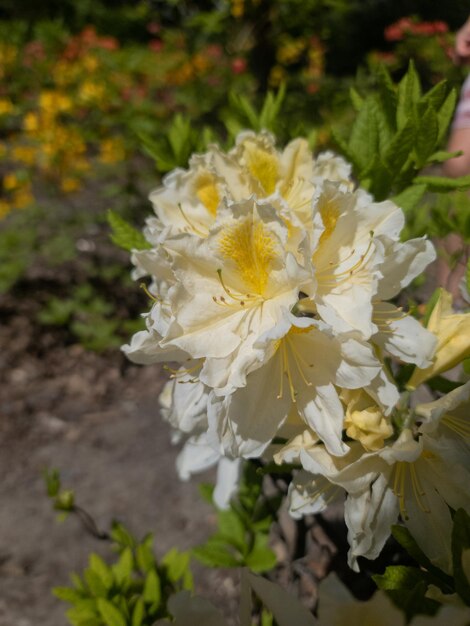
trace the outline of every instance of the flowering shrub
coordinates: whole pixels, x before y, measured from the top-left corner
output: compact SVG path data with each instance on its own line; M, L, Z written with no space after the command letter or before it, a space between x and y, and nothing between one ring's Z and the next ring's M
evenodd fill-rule
M148 217L142 239L133 235L134 277L149 276L148 294L154 304L145 316L146 330L136 333L123 349L130 359L141 364L170 361L176 364L160 398L162 414L185 444L177 463L181 478L218 464L218 481L212 499L223 510L218 524L232 528L231 537L222 531L193 553L207 565L247 565L264 570L270 558L265 536L256 557L242 547L248 528L236 499L241 477L241 459L255 460L263 466L293 473L286 499L293 519L320 513L333 502L344 502L344 517L348 530L349 566L359 572L363 558L377 559L392 531L424 568L416 573L413 604L404 596L405 584L391 586L393 568L377 581L408 616L437 612L439 601L429 603L427 569L457 590L456 523L467 524L470 501L465 486L470 478L468 443L469 432L470 382L452 382L441 375L470 356L469 313L454 313L450 295L440 290L427 307L426 319L416 318L396 301L435 258L434 247L425 237L402 240L405 216L399 205L414 206L425 191L469 188L469 177L453 180L416 174L426 163L453 157L436 150L450 118L448 96L441 85L423 96L412 66L396 90L387 73L382 74L382 87L389 99L355 96L359 112L348 141L338 138L352 164L330 152L313 155L306 140L298 137L279 150L270 132L240 132L232 149L225 151L216 145L190 158L188 170L172 170L150 196L156 216ZM185 613L183 596L168 605L178 621ZM445 392L429 401L420 401L423 388ZM362 187L353 180L352 167ZM453 523L451 512L460 510Z

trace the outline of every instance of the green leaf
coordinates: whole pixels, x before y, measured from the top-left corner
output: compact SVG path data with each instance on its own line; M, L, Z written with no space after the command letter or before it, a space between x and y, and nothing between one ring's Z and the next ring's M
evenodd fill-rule
M359 112L363 106L364 100L357 91L354 87L350 87L349 93L351 101L356 112Z
M44 472L44 477L46 484L47 492L48 496L52 498L57 496L60 490L61 485L60 472L56 469L51 469Z
M143 598L139 598L136 603L133 610L131 626L142 626L145 615L145 610Z
M126 581L130 581L134 565L134 560L131 548L127 546L122 552L117 563L112 566L112 571L117 584L121 587Z
M451 178L436 176L419 176L413 179L413 184L423 184L427 185L430 191L441 192L445 192L456 189L464 190L466 189L470 189L470 175L459 177Z
M145 580L143 592L143 596L144 601L152 605L152 607L155 611L157 609L161 601L161 587L160 580L158 576L156 571L153 569L148 572Z
M415 131L412 122L408 121L395 135L390 143L388 148L385 153L383 159L385 165L393 177L397 177L400 172L407 161L413 148L415 141Z
M452 577L448 575L437 567L433 565L418 545L408 529L404 526L398 525L392 525L392 535L396 540L418 564L422 566L433 578L432 582L440 587L444 591L448 593L453 592L453 582ZM431 582L428 577L428 582Z
M427 162L429 157L435 150L437 144L438 132L438 121L436 112L430 105L421 117L420 122L415 141L415 149L417 157L417 165L419 169Z
M183 588L191 590L193 587L192 575L189 568L190 566L190 552L179 552L176 548L172 548L161 560L161 565L166 568L166 573L170 581L175 584L182 580L183 580Z
M470 583L465 574L462 563L462 553L466 550L470 548L470 517L466 511L462 509L458 509L455 513L453 520L452 541L453 573L454 573L455 587L456 591L468 606L470 604Z
M435 614L440 604L425 597L428 585L426 572L416 567L404 566L388 566L383 575L373 575L372 577L379 589L386 591L396 606L405 612L408 622L415 614L424 613L430 615Z
M428 157L427 163L442 163L452 158L457 157L462 155L463 153L462 151L448 152L443 150L439 150Z
M425 382L432 390L437 391L441 393L447 394L461 386L464 383L460 382L452 381L442 376L438 375Z
M75 589L67 587L55 587L52 591L53 595L62 600L68 602L75 604L84 598L83 594Z
M81 626L84 624L91 624L95 621L98 626L101 624L95 600L83 599L73 607L69 609L66 613L68 619L73 626Z
M213 499L214 485L210 483L200 483L198 486L199 493L203 500L209 504L213 505Z
M117 607L107 600L103 598L98 598L97 603L98 609L100 614L103 619L106 626L127 626L125 617Z
M107 597L107 588L97 573L90 569L86 569L84 573L84 578L91 594L96 597Z
M98 554L92 553L89 558L89 565L92 571L98 575L106 589L108 590L112 587L114 579L112 572L110 568L103 560Z
M376 116L374 114L374 103L373 99L369 97L364 102L359 112L353 125L348 145L348 150L355 156L355 161L360 165L361 169L366 169L375 159L378 152L378 132Z
M245 563L254 573L260 573L271 570L276 566L277 560L275 554L268 544L269 539L268 535L259 533L255 537L254 547L245 559Z
M236 558L225 542L215 539L209 539L205 544L196 547L192 549L192 555L203 564L210 567L238 567L240 564L240 560Z
M109 210L107 214L107 219L112 231L111 235L111 239L114 244L126 250L131 251L135 249L141 250L144 249L149 249L151 246L146 240L143 234L136 229L113 211Z
M430 104L436 112L442 107L448 94L448 86L446 80L442 80L430 89L427 93L422 96L421 102L423 103Z
M111 533L111 537L113 541L117 544L122 547L126 547L135 548L137 543L135 539L132 535L121 523L114 521L112 525Z
M137 546L136 553L136 559L138 566L142 572L147 572L154 569L156 564L155 558L152 547L153 545L153 536L149 536L146 540Z
M230 544L236 547L242 552L244 552L246 545L246 529L241 519L233 509L230 509L225 511L219 511L217 516L218 534L226 540Z
M412 185L397 195L392 198L392 201L404 210L405 212L413 210L423 197L426 190L426 185Z
M396 117L397 128L401 129L406 126L409 122L410 117L412 117L415 109L415 104L419 101L421 94L421 87L418 75L417 75L413 61L410 61L407 73L405 75L400 82L398 88L398 97Z
M443 104L440 108L437 115L438 119L439 132L438 135L438 143L440 144L446 136L447 130L451 121L453 117L457 99L457 94L454 88L448 95Z

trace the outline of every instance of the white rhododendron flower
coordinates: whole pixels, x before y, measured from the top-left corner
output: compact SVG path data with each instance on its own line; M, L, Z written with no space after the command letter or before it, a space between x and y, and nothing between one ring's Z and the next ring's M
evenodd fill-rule
M188 441L178 465L184 477L224 456L232 458L270 456L272 440L288 432L289 439L309 428L329 457L349 459L356 449L379 458L385 441L392 436L390 417L400 397L384 359L392 358L424 368L432 363L437 338L389 300L418 275L435 256L432 244L423 238L400 242L404 219L402 210L391 201L377 203L365 190L355 188L349 163L329 152L314 158L305 139L295 139L280 151L271 133L240 133L232 150L225 152L211 145L205 154L192 156L188 170L177 169L150 196L156 215L148 220L144 232L151 248L133 251L136 278L149 275L148 293L155 302L145 316L146 330L137 333L123 349L135 363L171 362L172 381L165 389L162 401L166 418ZM358 390L363 390L376 408L362 405Z
M304 470L292 483L290 493L290 506L294 516L322 510L332 498L339 497L338 488L347 494L345 506L345 520L349 528L350 564L357 569L357 557L362 556L372 559L377 557L390 534L391 526L401 517L420 547L432 562L446 571L451 571L451 516L449 508L470 510L470 458L469 449L470 427L470 381L436 401L426 404L419 404L413 409L397 407L396 416L404 420L404 426L397 438L385 445L383 437L391 434L386 416L378 414L378 407L372 403L354 401L352 413L363 413L345 421L358 423L357 431L349 432L358 441L351 444L348 454L340 457L332 456L319 438L307 431L293 439L275 455L276 462L299 462ZM345 412L351 414L350 405Z

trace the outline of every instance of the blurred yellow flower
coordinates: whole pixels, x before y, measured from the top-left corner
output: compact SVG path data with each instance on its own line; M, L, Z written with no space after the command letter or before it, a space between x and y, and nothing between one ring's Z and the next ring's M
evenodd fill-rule
M39 126L39 119L37 113L30 112L25 115L23 122L23 128L28 132L34 132L38 130Z
M14 109L14 107L12 103L9 99L4 98L0 98L0 116L5 115L11 113Z
M32 165L36 162L37 149L31 146L16 146L12 148L11 153L13 159L26 165Z
M70 193L76 191L80 189L81 185L80 181L76 178L71 177L67 177L62 180L60 185L61 189L64 193Z
M3 181L3 187L6 191L10 191L15 189L20 186L20 183L15 173L9 173L4 176Z
M10 203L5 200L0 200L0 219L5 217L11 210L12 207L11 207Z
M99 159L102 163L109 164L115 163L121 161L125 160L125 148L123 143L121 139L115 138L109 138L103 140L100 144L100 148Z

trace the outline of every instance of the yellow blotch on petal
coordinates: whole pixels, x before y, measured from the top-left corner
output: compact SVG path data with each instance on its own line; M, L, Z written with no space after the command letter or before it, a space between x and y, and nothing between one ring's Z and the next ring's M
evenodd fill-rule
M334 230L339 217L339 208L334 198L328 197L322 197L319 202L319 210L325 229L321 235L320 244L330 237Z
M275 191L276 185L279 179L279 165L277 156L251 142L247 142L244 147L244 156L248 170L253 177L258 180L267 195L271 194Z
M235 263L244 282L249 286L250 290L262 295L267 285L271 263L276 255L276 246L275 241L265 227L262 222L255 222L250 218L246 218L240 223L227 229L222 235L219 244L221 254Z
M198 199L207 209L211 215L215 217L220 200L220 197L215 182L215 178L211 173L200 174L195 183L195 192Z

